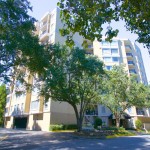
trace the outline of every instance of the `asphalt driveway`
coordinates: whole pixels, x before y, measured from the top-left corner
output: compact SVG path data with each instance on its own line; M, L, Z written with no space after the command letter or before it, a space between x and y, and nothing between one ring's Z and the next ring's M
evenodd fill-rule
M0 132L0 137L7 137L3 140L0 140L0 150L81 150L131 150L150 150L150 135L143 135L128 137L123 137L111 139L102 139L86 138L75 136L71 133L54 133L50 132L32 131L15 130L7 129L2 129L1 127Z

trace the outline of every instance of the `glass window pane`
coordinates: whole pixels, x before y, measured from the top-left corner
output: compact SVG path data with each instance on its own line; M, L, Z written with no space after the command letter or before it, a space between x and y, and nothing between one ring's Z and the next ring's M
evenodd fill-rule
M105 55L111 55L111 50L107 48L103 49L102 50L102 54Z
M118 62L119 60L119 58L117 57L112 57L112 61L114 62Z
M110 43L106 41L102 41L102 46L110 46Z
M117 46L118 45L118 41L112 41L111 44L111 46Z
M118 54L118 49L111 49L112 54Z
M112 68L112 66L106 66L107 71L108 70L111 70Z
M111 62L111 57L105 57L103 58L104 62Z

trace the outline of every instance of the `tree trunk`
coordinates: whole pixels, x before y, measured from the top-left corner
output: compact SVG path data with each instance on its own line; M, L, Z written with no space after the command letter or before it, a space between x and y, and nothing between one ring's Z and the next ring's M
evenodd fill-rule
M117 116L116 119L116 127L118 127L119 129L120 125L120 117Z
M77 123L77 130L79 133L82 129L83 116L79 115L78 110L76 106L77 105L72 105L72 106L74 109L76 117Z

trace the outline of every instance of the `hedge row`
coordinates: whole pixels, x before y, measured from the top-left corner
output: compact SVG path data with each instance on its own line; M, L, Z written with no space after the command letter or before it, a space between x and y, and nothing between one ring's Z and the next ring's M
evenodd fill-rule
M64 125L62 124L52 124L54 125L50 125L49 130L51 131L64 130L70 130L77 129L77 125L75 124Z

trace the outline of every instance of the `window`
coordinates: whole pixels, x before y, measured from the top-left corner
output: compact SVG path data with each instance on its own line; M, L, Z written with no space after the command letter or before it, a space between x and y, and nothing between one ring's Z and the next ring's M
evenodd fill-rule
M136 108L137 115L145 115L145 113L143 109L141 108Z
M39 107L39 100L34 100L36 101L32 101L31 104L30 109L33 110L40 108Z
M51 34L49 38L51 43L53 40L54 42L55 35L53 34Z
M53 22L55 18L55 14L51 14L51 22Z
M129 69L129 73L135 73L136 75L136 73L135 69Z
M110 46L110 43L106 41L102 41L102 46Z
M102 106L101 108L102 110L101 111L102 113L106 113L106 111L105 106Z
M118 62L119 60L119 58L117 57L112 57L112 61L114 62Z
M112 66L107 66L105 67L107 70L111 70L112 68Z
M105 48L102 49L102 54L105 55L111 55L111 50L107 48L103 49Z
M117 54L118 54L118 49L111 49L111 51L112 55Z
M128 61L128 64L133 65L134 65L134 62L132 61Z
M93 48L93 45L88 45L88 48Z
M8 113L8 108L5 108L5 113Z
M125 48L130 49L131 49L131 46L129 45L125 45Z
M130 108L132 107L128 108L128 112L131 113L132 113L132 108Z
M6 102L7 103L11 102L10 101L10 97L7 97Z
M111 62L111 57L105 57L103 58L104 62Z
M130 56L133 57L132 53L126 53L126 56Z
M54 24L55 23L51 24L51 31L54 31Z
M13 112L13 106L11 106L11 110L9 111Z
M118 46L118 41L112 41L111 44L111 46Z

